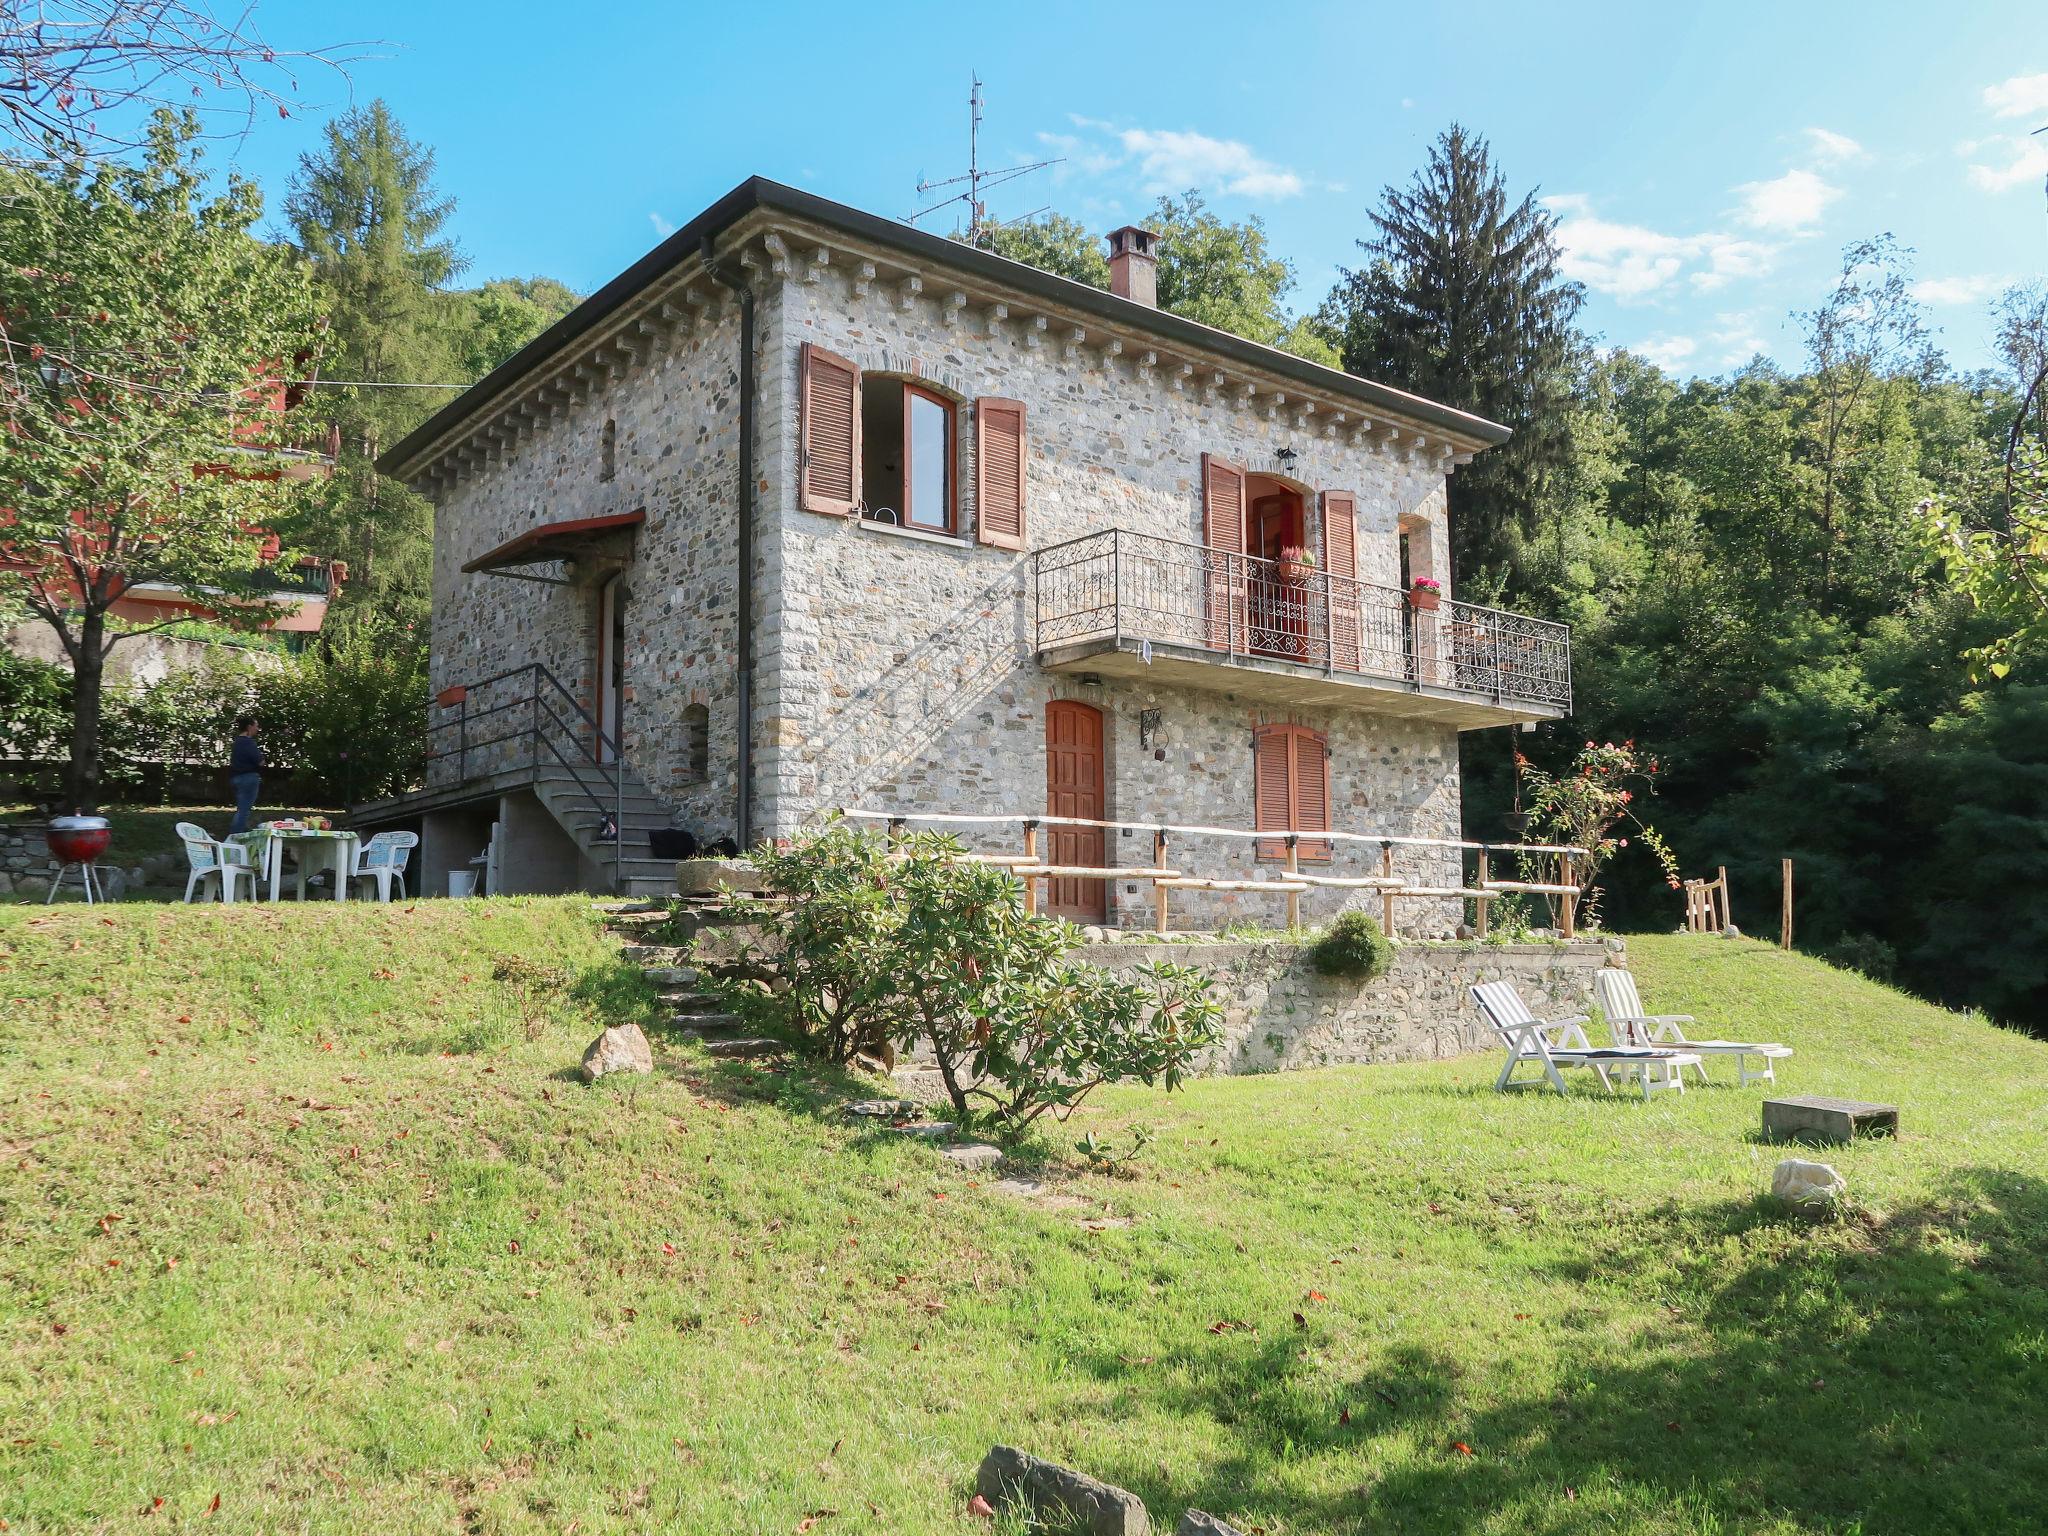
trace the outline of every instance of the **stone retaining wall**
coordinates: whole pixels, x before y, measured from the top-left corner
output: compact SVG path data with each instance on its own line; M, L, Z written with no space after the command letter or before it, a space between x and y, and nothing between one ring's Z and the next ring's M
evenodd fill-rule
M1205 1073L1231 1075L1336 1065L1434 1059L1498 1049L1497 1040L1469 998L1468 988L1478 982L1504 979L1513 983L1534 1014L1547 1019L1590 1012L1594 976L1606 963L1625 964L1623 942L1613 939L1515 945L1468 943L1402 944L1388 974L1366 983L1319 975L1301 946L1284 943L1095 943L1078 952L1085 960L1116 973L1159 959L1205 967L1216 975L1225 1013L1223 1042L1201 1063Z

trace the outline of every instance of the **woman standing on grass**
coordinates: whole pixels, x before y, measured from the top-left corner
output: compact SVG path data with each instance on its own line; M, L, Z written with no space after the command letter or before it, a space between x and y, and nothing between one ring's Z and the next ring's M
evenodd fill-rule
M264 759L262 750L256 739L259 725L254 713L245 713L235 720L235 735L232 740L229 780L237 808L229 830L229 837L248 830L257 796L261 786L261 771Z

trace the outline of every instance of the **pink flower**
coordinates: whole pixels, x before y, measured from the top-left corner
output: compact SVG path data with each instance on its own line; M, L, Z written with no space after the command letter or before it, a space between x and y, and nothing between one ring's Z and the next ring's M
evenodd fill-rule
M1629 846L1629 841L1626 837L1619 840L1618 846L1622 848Z

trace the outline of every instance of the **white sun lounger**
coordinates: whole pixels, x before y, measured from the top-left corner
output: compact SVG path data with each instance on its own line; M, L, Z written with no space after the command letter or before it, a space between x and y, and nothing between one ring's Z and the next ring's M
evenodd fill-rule
M1774 1062L1792 1057L1792 1048L1776 1043L1689 1039L1683 1027L1697 1022L1689 1015L1646 1015L1632 976L1625 970L1605 967L1595 975L1595 996L1616 1045L1669 1045L1703 1057L1708 1055L1731 1056L1737 1060L1740 1086L1753 1081L1775 1082ZM1703 1064L1694 1063L1702 1082L1707 1080ZM1752 1057L1761 1064L1754 1068L1749 1065Z
M1595 1070L1610 1093L1615 1089L1611 1074L1638 1079L1646 1102L1655 1088L1684 1091L1681 1068L1699 1065L1699 1058L1686 1050L1642 1045L1593 1048L1584 1033L1585 1015L1548 1022L1535 1019L1510 982L1496 981L1471 986L1471 996L1504 1044L1508 1056L1496 1084L1498 1091L1550 1085L1563 1095L1567 1090L1559 1066L1584 1066ZM1538 1062L1544 1071L1543 1079L1514 1080L1515 1069L1524 1062Z

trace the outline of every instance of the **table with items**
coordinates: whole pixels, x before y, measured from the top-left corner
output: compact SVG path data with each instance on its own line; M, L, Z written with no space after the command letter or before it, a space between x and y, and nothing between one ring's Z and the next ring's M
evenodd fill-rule
M308 878L324 871L332 876L335 901L347 901L356 863L357 834L325 825L299 822L272 822L230 837L229 841L245 848L257 873L258 894L267 879L270 901L280 900L285 854L289 851L296 865L296 894L299 901L307 900Z

